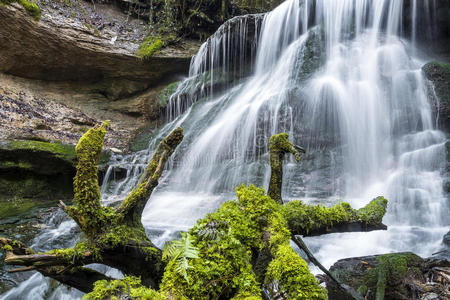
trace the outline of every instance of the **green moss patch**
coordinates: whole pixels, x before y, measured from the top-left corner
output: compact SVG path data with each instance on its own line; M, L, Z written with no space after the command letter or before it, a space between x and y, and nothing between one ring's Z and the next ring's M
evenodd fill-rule
M20 4L35 20L39 20L41 16L41 12L39 7L38 7L36 3L30 1L24 0L0 0L0 4L8 5L9 4L16 2Z
M196 225L189 231L192 246L198 250L199 258L188 259L182 273L179 264L176 259L169 260L164 274L161 290L177 296L184 296L194 299L215 299L219 297L238 299L261 299L261 292L260 285L251 266L252 254L265 248L269 249L274 258L268 269L267 285L275 283L289 295L295 295L300 290L303 298L295 297L291 299L326 299L326 291L321 287L310 272L306 263L289 246L290 234L286 223L279 211L281 206L265 194L264 190L253 186L240 186L237 190L237 199L225 203L215 212L198 221ZM293 264L288 268L280 268L288 262Z
M56 142L46 142L30 140L16 140L5 144L4 148L9 150L16 151L26 151L30 153L43 152L51 153L54 157L71 162L74 165L76 161L76 156L75 149L73 145L64 144Z
M34 199L26 198L22 198L17 197L9 199L0 199L0 225L5 224L10 224L19 223L29 219L34 218L37 212L40 208L49 207L55 204L44 201Z
M122 293L128 295L133 299L141 299L164 300L170 298L166 295L164 295L149 288L144 287L141 283L141 280L137 277L130 276L126 276L123 280L116 280L110 281L102 280L95 282L94 289L91 293L86 294L83 298L85 300L98 300L105 299L116 300L123 299L119 297Z
M137 56L142 59L147 59L151 57L155 54L163 47L163 43L162 39L158 37L148 36L142 43L139 48L137 52Z
M371 226L380 224L386 211L388 201L383 197L377 197L371 201L368 205L358 210L351 208L350 204L343 202L328 208L322 205L308 205L299 200L290 201L282 207L282 212L289 225L289 229L294 232L301 234L308 234L312 232L326 232L330 228L337 225L355 222L361 222L367 226Z

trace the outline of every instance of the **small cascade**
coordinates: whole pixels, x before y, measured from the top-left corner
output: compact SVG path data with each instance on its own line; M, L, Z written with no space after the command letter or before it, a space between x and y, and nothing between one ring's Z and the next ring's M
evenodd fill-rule
M189 73L189 77L178 85L176 91L170 96L167 108L167 117L168 121L172 121L194 103L199 99L209 96L229 88L232 82L251 74L255 55L257 47L261 24L264 18L264 14L255 14L235 17L225 22L200 48L197 54L192 58Z

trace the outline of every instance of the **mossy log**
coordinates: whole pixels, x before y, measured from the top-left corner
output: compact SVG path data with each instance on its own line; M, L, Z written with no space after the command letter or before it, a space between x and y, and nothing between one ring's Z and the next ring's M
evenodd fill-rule
M299 161L300 159L300 153L305 153L304 149L298 146L294 146L288 139L288 133L280 133L271 137L269 141L269 149L270 161L271 173L268 191L268 195L273 199L281 203L283 202L281 195L282 188L283 166L283 161L286 154L290 153L294 155L296 160Z
M270 141L272 178L267 196L262 188L241 185L236 189L237 199L226 202L214 213L208 214L178 240L169 242L163 250L157 248L146 235L140 218L146 203L161 177L165 164L183 138L183 128L176 128L160 143L139 182L117 209L101 206L97 174L97 166L108 124L106 122L87 131L80 140L76 148L78 159L77 173L74 182L74 206L67 206L61 202L61 206L68 215L74 219L84 233L85 240L70 249L58 249L42 253L35 253L19 242L1 238L0 244L6 253L5 264L23 266L10 271L15 272L34 270L87 293L86 299L109 299L120 296L147 299L262 299L264 290L274 298L287 299L326 299L326 291L310 272L307 264L290 246L290 240L298 234L303 235L332 232L345 228L345 224L361 224L351 229L368 230L383 228L381 221L388 201L380 196L361 209L355 210L346 203L340 203L329 208L322 206L310 206L296 200L283 205L281 201L281 182L283 158L286 153L292 153L298 158L303 149L293 146L288 140L288 135L283 133L272 137ZM119 269L127 276L122 280L114 280L82 266L93 263L99 263Z

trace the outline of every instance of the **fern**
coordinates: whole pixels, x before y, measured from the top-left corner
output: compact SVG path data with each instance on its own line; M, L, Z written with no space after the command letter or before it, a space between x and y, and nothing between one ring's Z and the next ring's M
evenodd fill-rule
M170 242L166 244L163 250L163 259L166 260L170 259L176 261L176 271L184 277L189 284L189 280L187 274L187 270L194 267L189 265L189 259L194 259L199 258L199 253L198 248L193 245L191 236L187 233L183 232L181 239Z

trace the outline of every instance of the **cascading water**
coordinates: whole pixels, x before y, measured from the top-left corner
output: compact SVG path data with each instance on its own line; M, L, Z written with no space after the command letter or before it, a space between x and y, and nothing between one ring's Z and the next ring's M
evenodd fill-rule
M233 198L233 188L241 182L267 186L269 178L267 143L272 134L287 132L294 143L308 149L300 164L290 161L285 163L283 199L303 199L310 203L333 204L343 199L357 208L363 206L376 196L382 195L389 199L388 211L384 221L389 230L366 233L339 233L305 239L307 243L326 267L340 258L398 251L412 251L423 256L429 256L437 249L450 224L448 198L443 192L442 168L445 161L445 134L436 129L431 109L430 86L423 76L416 46L417 24L413 24L408 32L402 29L403 0L288 0L266 16L235 19L236 27L225 25L206 43L192 60L190 77L180 84L169 101L168 112L169 123L160 129L146 150L131 155L113 157L102 191L106 201L119 201L127 194L137 181L158 141L177 126L184 126L186 138L176 151L160 184L149 201L143 215L143 222L155 244L161 246L181 230L187 230L197 219L214 210L225 200ZM413 20L431 9L421 9L429 1L412 1L411 14ZM127 178L117 181L110 179L111 170L118 166L127 169ZM18 296L24 284L7 294ZM215 88L223 77L227 84L220 89Z

